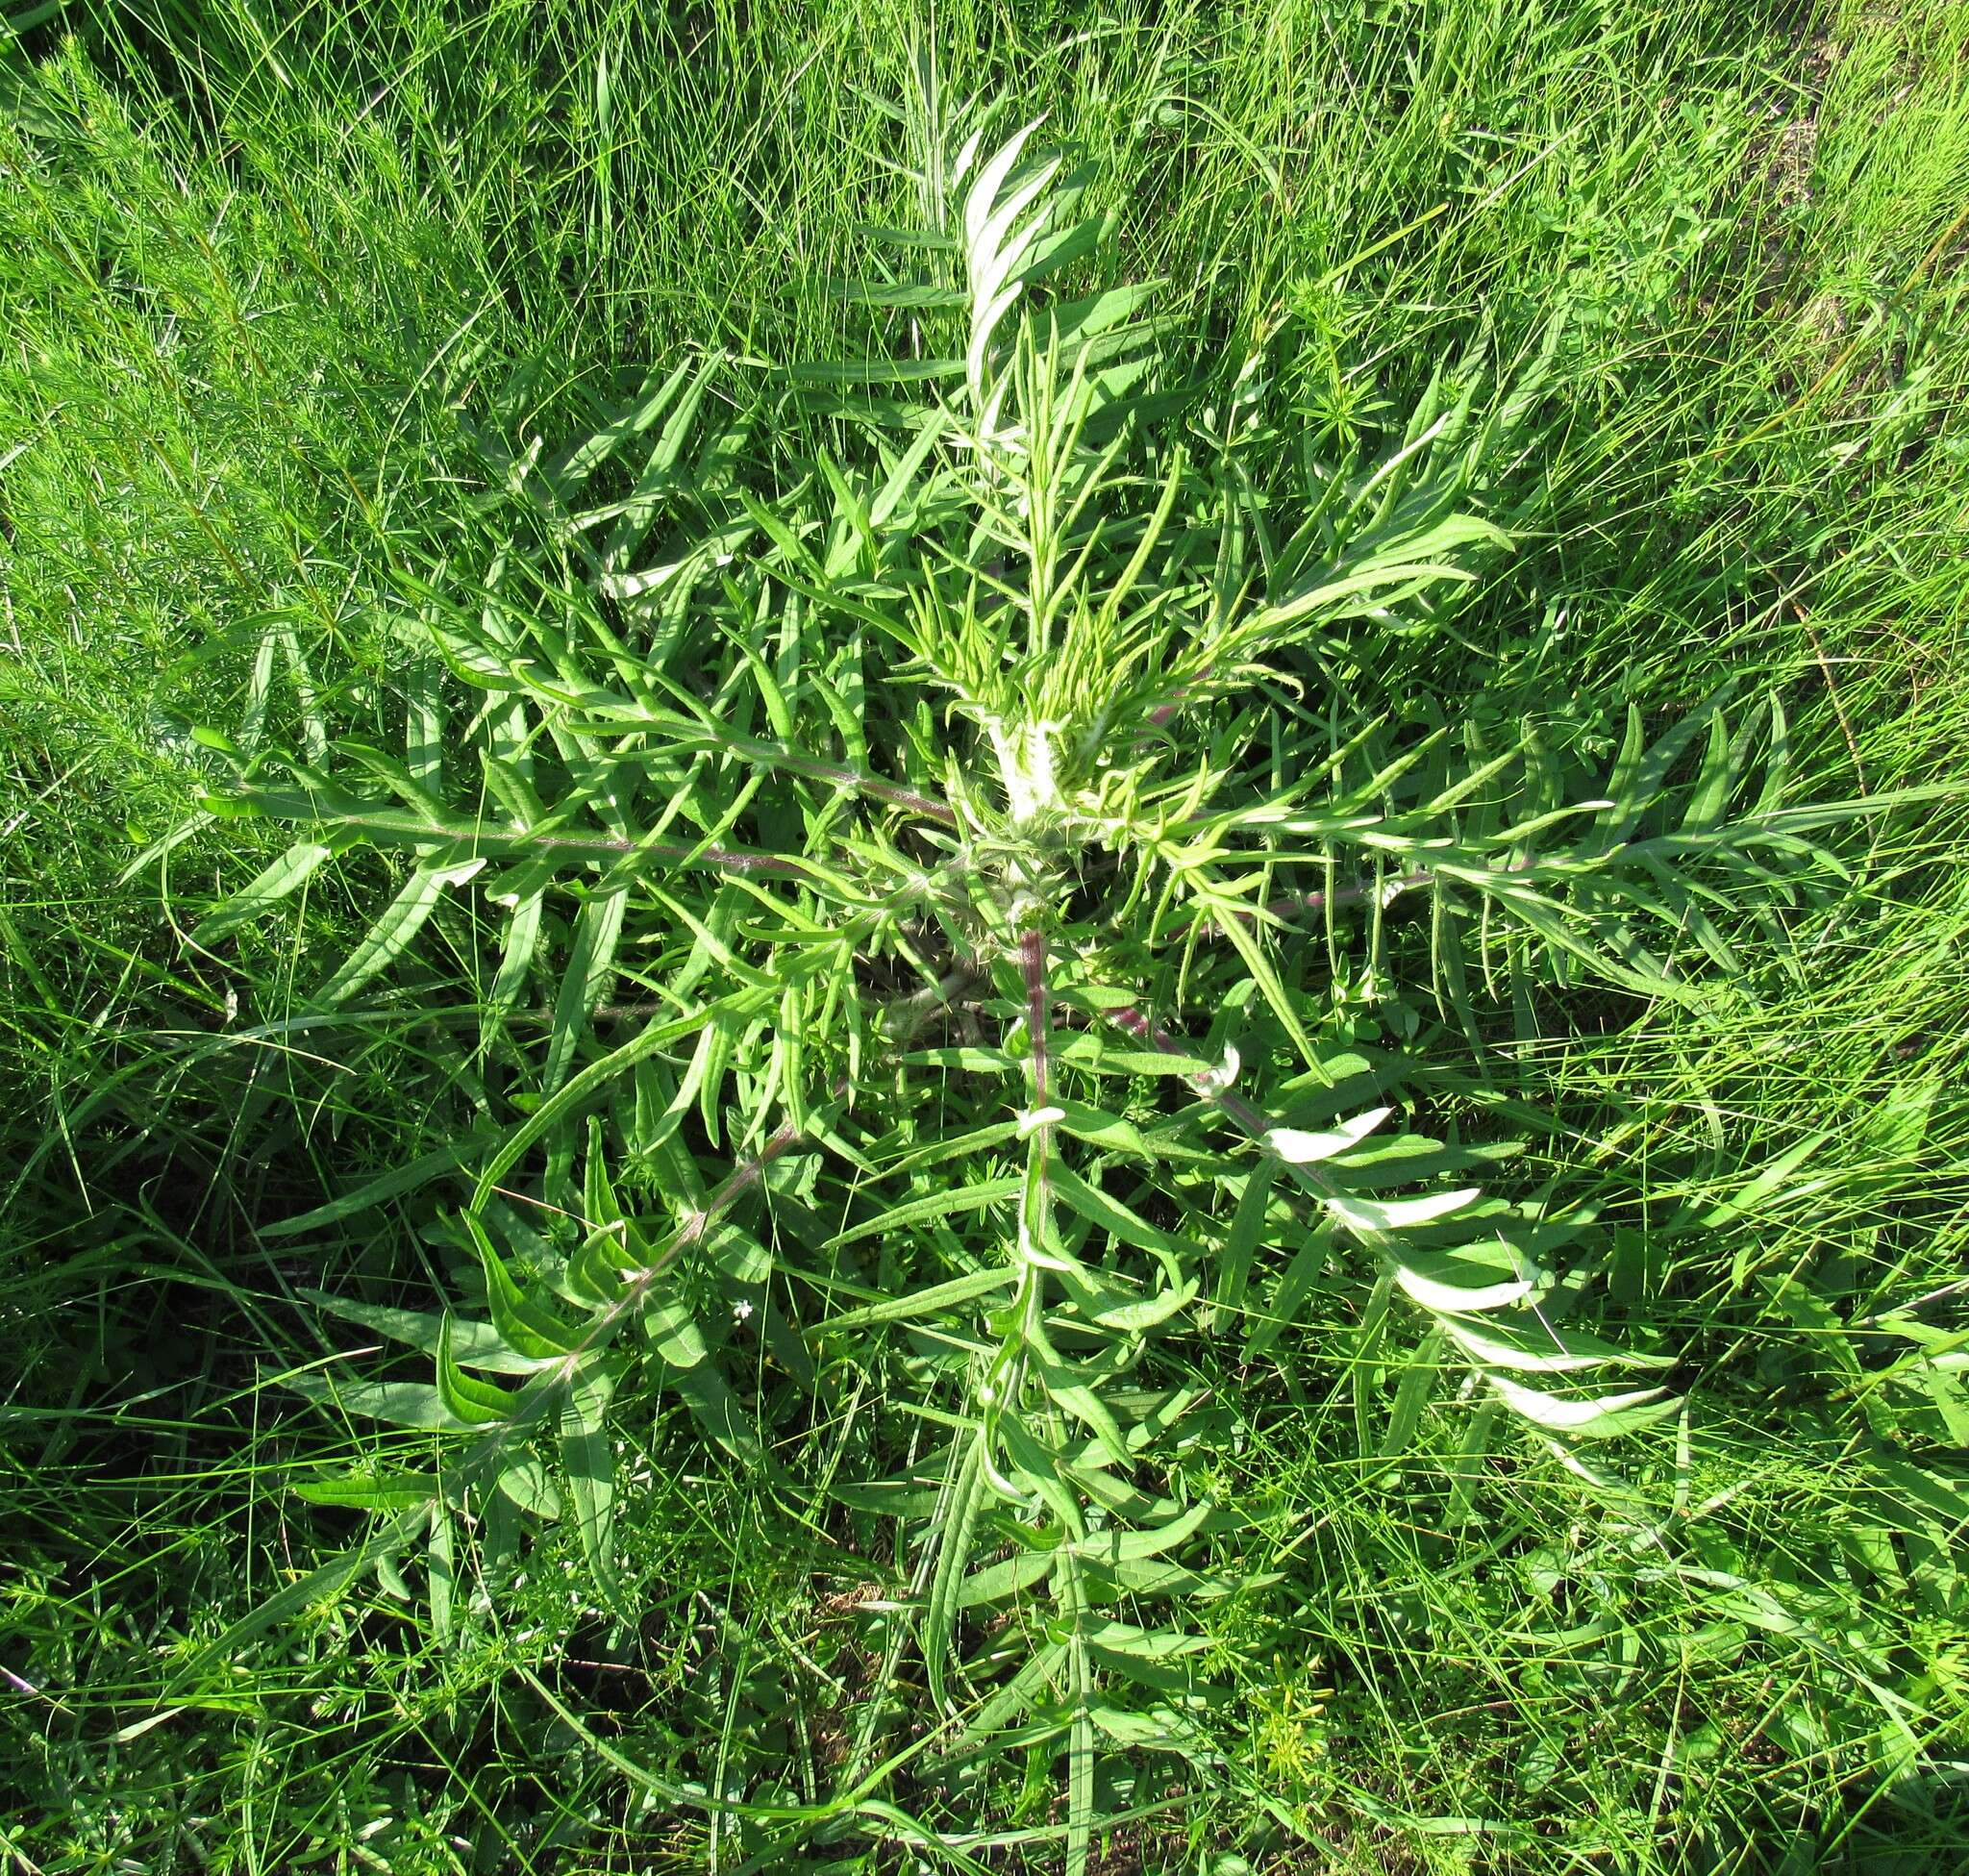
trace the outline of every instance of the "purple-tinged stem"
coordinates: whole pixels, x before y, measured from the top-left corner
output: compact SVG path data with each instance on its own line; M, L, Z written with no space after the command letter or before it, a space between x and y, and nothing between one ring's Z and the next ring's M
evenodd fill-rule
M1019 942L1020 959L1028 996L1028 1025L1034 1108L1045 1107L1049 1089L1049 1002L1046 976L1045 939L1042 933L1034 929L1022 934Z
M1148 1041L1159 1054L1187 1055L1189 1051L1169 1031L1155 1023L1134 1005L1105 1012L1109 1019L1137 1039ZM1261 1112L1227 1088L1217 1088L1207 1074L1191 1078L1194 1088L1214 1098L1235 1123L1254 1138L1262 1138L1270 1127Z

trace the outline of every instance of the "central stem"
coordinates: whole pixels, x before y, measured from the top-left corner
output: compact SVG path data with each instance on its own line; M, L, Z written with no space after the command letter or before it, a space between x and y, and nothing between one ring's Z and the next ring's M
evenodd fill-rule
M1033 1107L1035 1111L1046 1107L1049 1091L1048 1027L1049 1013L1044 934L1034 928L1024 933L1019 941L1020 962L1026 987Z

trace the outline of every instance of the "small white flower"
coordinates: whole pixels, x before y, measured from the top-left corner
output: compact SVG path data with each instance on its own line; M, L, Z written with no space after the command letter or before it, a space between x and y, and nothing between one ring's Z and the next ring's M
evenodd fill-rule
M742 1322L748 1319L754 1313L754 1304L749 1299L741 1299L733 1305L734 1321Z

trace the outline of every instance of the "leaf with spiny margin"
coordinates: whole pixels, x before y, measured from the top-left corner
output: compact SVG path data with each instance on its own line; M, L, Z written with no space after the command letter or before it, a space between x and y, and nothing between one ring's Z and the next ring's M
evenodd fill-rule
M316 1000L330 1005L343 1001L391 964L406 950L438 906L446 888L467 882L486 864L484 855L461 861L420 863L356 948L316 993Z
M398 1512L416 1508L433 1500L438 1494L439 1483L436 1475L350 1473L339 1477L298 1482L290 1488L303 1499L320 1505L374 1512Z
M910 1294L864 1305L823 1320L806 1332L812 1336L943 1314L970 1301L1007 1288L1015 1281L1017 1272L1009 1267L973 1273Z
M1109 1233L1117 1241L1171 1259L1188 1255L1194 1247L1147 1222L1132 1210L1061 1163L1048 1168L1048 1182L1055 1194L1079 1214Z
M600 1116L590 1114L586 1131L586 1152L584 1168L583 1201L585 1215L583 1222L591 1231L617 1224L624 1215L608 1169L604 1132Z
M1095 1738L1090 1713L1097 1688L1092 1659L1085 1636L1088 1613L1081 1567L1070 1558L1064 1562L1059 1577L1061 1614L1067 1628L1066 1648L1070 1722L1068 1738L1068 1813L1067 1876L1086 1876L1095 1807Z
M1140 1132L1132 1122L1077 1100L1054 1093L1048 1103L1059 1111L1060 1130L1085 1142L1111 1152L1119 1152L1144 1158L1153 1157Z
M1431 1193L1407 1200L1372 1201L1354 1194L1330 1193L1323 1198L1327 1209L1335 1219L1358 1233L1378 1237L1436 1221L1466 1208L1483 1195L1475 1188Z
M487 1426L504 1422L511 1413L513 1398L499 1387L465 1374L456 1363L451 1352L450 1323L447 1317L440 1334L436 1359L436 1388L439 1399L447 1413L465 1425Z
M460 1366L496 1373L529 1374L545 1364L541 1359L521 1354L510 1347L492 1325L445 1317L442 1313L366 1304L339 1298L326 1291L304 1288L297 1293L329 1313L419 1350L435 1359L447 1319L451 1322L452 1353Z
M694 362L686 358L660 384L652 371L635 399L596 432L563 451L541 471L552 486L583 482L630 439L645 432L661 416L691 373Z
M1157 1558L1141 1560L1126 1560L1113 1563L1089 1563L1089 1568L1099 1579L1111 1583L1116 1590L1133 1597L1170 1597L1190 1600L1218 1600L1242 1588L1269 1588L1284 1580L1282 1572L1244 1573L1234 1578L1209 1574Z
M832 1251L863 1238L885 1234L985 1207L1020 1194L1025 1183L1022 1173L990 1178L904 1202L876 1216L832 1236L823 1248Z
M504 1456L496 1477L496 1488L517 1508L546 1522L558 1521L562 1512L561 1494L541 1462L532 1453L517 1451Z
M1193 1302L1202 1288L1198 1280L1189 1277L1179 1284L1168 1286L1146 1297L1098 1305L1086 1311L1087 1318L1102 1327L1133 1335L1141 1334L1167 1321Z
M1273 1128L1264 1135L1265 1145L1289 1164L1318 1163L1333 1159L1358 1143L1388 1118L1394 1110L1383 1106L1345 1120L1335 1129L1319 1133L1287 1128Z
M498 964L485 999L481 1019L481 1046L489 1049L503 1023L519 1005L540 941L545 905L545 883L532 886L517 896L505 925Z
M1604 850L1610 850L1629 838L1661 796L1668 775L1687 744L1712 718L1720 717L1719 700L1714 700L1676 720L1654 743L1643 748L1644 733L1638 706L1631 704L1627 738L1605 793L1610 804L1598 817L1595 831Z
M1383 1434L1376 1448L1378 1458L1385 1460L1397 1459L1408 1450L1438 1378L1443 1337L1440 1328L1433 1328L1401 1363L1401 1377Z
M577 1363L559 1419L560 1447L569 1503L585 1556L593 1578L610 1607L618 1613L629 1613L613 1556L615 1476L611 1445L607 1434L607 1413L617 1382L613 1369L599 1359L585 1358Z
M627 881L602 888L586 900L576 916L572 941L562 970L561 986L554 1008L547 1058L542 1077L543 1091L551 1094L561 1087L589 1028L590 1011L603 999L611 977L628 905L629 886Z
M1727 810L1735 775L1732 745L1723 713L1719 710L1711 716L1709 740L1704 762L1677 833L1685 836L1708 833L1720 824Z
M972 1608L1034 1590L1050 1577L1058 1561L1058 1548L1047 1546L1020 1550L1011 1557L974 1572L965 1578L959 1593L960 1608Z
M1556 1326L1537 1314L1507 1317L1492 1313L1476 1322L1444 1315L1441 1325L1468 1359L1486 1367L1534 1373L1571 1372L1605 1366L1666 1367L1674 1365L1675 1357L1634 1353L1583 1332Z
M1219 1262L1213 1296L1214 1311L1234 1313L1241 1310L1252 1261L1264 1230L1278 1162L1265 1157L1250 1168Z
M1502 1309L1521 1301L1535 1288L1539 1275L1518 1249L1500 1237L1441 1250L1397 1241L1386 1247L1397 1284L1415 1305L1433 1313L1450 1314Z
M454 1630L453 1609L456 1585L456 1563L453 1523L449 1508L438 1498L429 1506L429 1539L427 1549L427 1580L433 1635L440 1647L450 1645Z
M949 1711L945 1669L960 1603L960 1586L972 1553L978 1521L992 1493L985 1477L983 1437L974 1432L963 1440L957 1455L939 1516L933 1527L932 1540L936 1547L936 1558L920 1643L932 1701L939 1713Z
M333 853L335 849L312 840L299 840L195 927L189 937L192 943L206 948L241 925L266 912L297 890Z
M1246 1358L1256 1360L1267 1353L1286 1329L1293 1325L1324 1270L1332 1250L1332 1233L1326 1228L1309 1233L1277 1281L1262 1311L1254 1311L1247 1330Z
M1295 1008L1276 971L1233 904L1199 895L1199 905L1207 909L1223 935L1230 940L1308 1067L1318 1072L1318 1056Z
M1080 1378L1081 1369L1036 1355L1032 1358L1032 1368L1043 1385L1050 1399L1086 1426L1109 1460L1118 1467L1130 1464L1130 1450L1127 1437L1111 1409L1095 1388Z
M1110 1565L1152 1558L1197 1536L1213 1510L1209 1500L1201 1500L1162 1522L1145 1530L1128 1531L1112 1525L1073 1544L1075 1554L1091 1563Z
M387 1424L425 1431L463 1432L472 1430L478 1423L461 1418L445 1406L436 1386L429 1383L398 1382L344 1382L320 1373L306 1372L283 1377L279 1384L326 1409Z
M518 1354L542 1363L570 1354L578 1344L575 1334L549 1311L533 1301L514 1280L475 1213L467 1212L461 1214L485 1274L488 1303L494 1327L502 1339Z
M1049 1642L1029 1657L1015 1674L979 1709L950 1749L950 1760L959 1760L982 1742L988 1742L1039 1703L1065 1664L1067 1650L1063 1643Z
M719 1371L686 1298L674 1290L652 1298L642 1313L645 1331L664 1364L663 1383L683 1400L704 1430L727 1452L748 1463L759 1463L764 1457L764 1448L752 1418Z
M1484 1379L1508 1409L1542 1429L1568 1438L1609 1438L1634 1432L1678 1411L1682 1402L1657 1388L1592 1397L1569 1397L1541 1392L1496 1373L1487 1373Z
M672 1374L682 1374L694 1369L709 1360L709 1349L687 1299L673 1289L653 1297L643 1311L644 1332Z

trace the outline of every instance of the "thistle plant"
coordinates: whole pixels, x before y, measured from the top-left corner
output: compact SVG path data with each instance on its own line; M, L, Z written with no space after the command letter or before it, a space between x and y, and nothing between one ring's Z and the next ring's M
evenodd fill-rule
M1326 1359L1368 1467L1431 1466L1449 1525L1469 1514L1484 1454L1529 1448L1597 1479L1604 1443L1682 1411L1657 1337L1598 1309L1608 1254L1595 1187L1511 1180L1523 1135L1498 1079L1556 1002L1745 995L1731 933L1840 886L1819 831L1857 810L1791 801L1782 710L1715 698L1663 727L1631 713L1609 745L1472 696L1455 714L1405 697L1400 664L1508 540L1489 511L1536 432L1544 359L1502 374L1482 349L1444 366L1384 460L1320 460L1294 431L1273 330L1189 383L1145 286L1095 287L1109 231L1032 124L991 144L986 114L941 99L929 67L909 112L917 227L870 233L866 357L770 371L721 354L687 357L565 447L486 429L484 508L511 530L484 564L408 580L398 755L309 713L289 749L256 728L283 660L269 643L227 810L293 821L296 844L193 935L209 947L356 846L403 856L401 887L308 1003L322 1015L381 999L418 956L441 958L459 1143L287 1224L301 1240L414 1189L433 1193L458 1289L418 1311L318 1293L318 1307L427 1355L429 1381L325 1371L293 1382L345 1411L431 1432L430 1466L305 1482L305 1496L376 1513L361 1543L262 1611L261 1622L421 1554L432 1624L487 1620L538 1519L574 1524L599 1598L625 1621L612 1427L676 1404L706 1446L886 1573L877 1673L831 1794L801 1805L663 1788L674 1802L744 1813L780 1851L815 1831L902 1829L889 1788L950 1788L1016 1748L1064 1783L1066 1868L1084 1870L1114 1769L1151 1752L1214 1759L1211 1606L1266 1582L1270 1540L1198 1485L1196 1441L1288 1345ZM789 475L763 438L814 438ZM1461 1059L1459 1107L1424 1069Z

